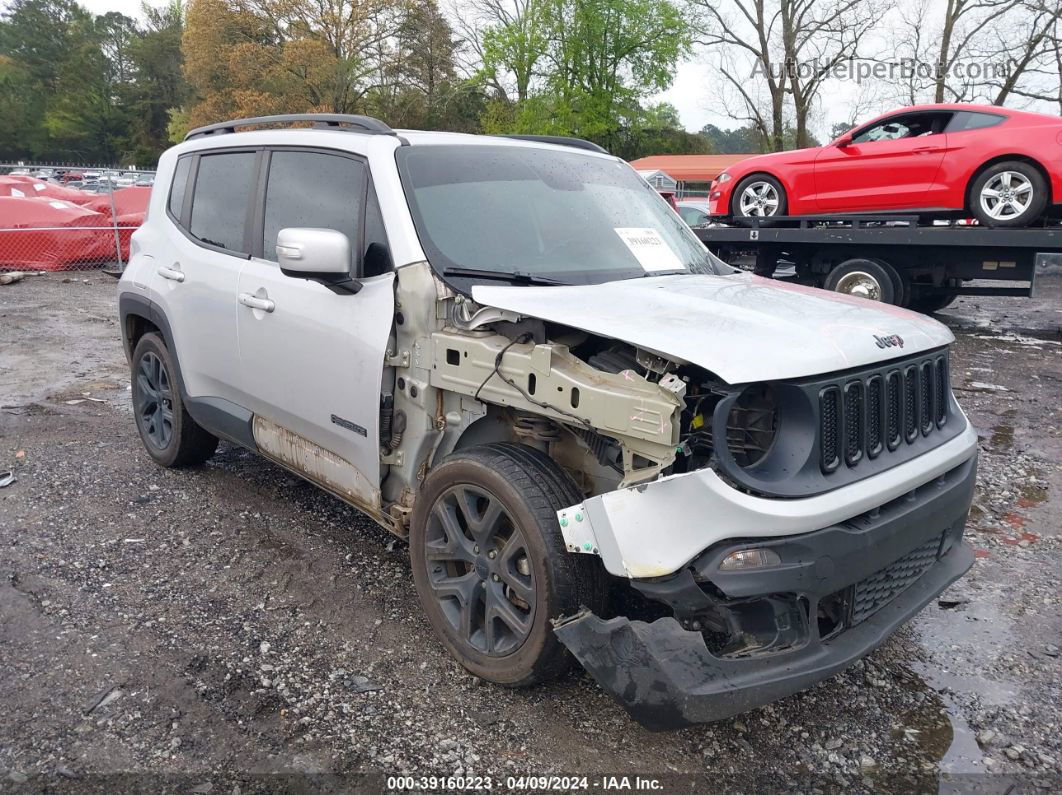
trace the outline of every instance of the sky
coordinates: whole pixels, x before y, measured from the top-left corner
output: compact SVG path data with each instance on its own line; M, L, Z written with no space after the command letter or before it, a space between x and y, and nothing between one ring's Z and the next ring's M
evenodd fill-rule
M653 97L651 101L666 101L675 106L684 127L690 131L698 131L706 124L711 123L723 129L731 129L741 124L728 115L722 105L716 80L713 76L713 68L700 57L696 56L677 67L673 83L669 89ZM866 120L898 104L886 98L868 99L868 94L854 83L833 81L822 92L823 100L811 119L811 131L821 140L829 139L829 131L834 123ZM78 0L81 4L97 15L116 10L135 17L140 15L140 0ZM868 49L885 53L891 48L889 32L883 28L879 33L868 40ZM893 8L894 12L908 0L898 0Z

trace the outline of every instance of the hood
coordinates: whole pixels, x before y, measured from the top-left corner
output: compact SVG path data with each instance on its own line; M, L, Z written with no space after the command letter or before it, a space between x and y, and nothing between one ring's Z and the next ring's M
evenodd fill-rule
M731 384L802 377L863 366L946 345L955 339L948 329L935 320L894 306L744 274L723 276L681 275L633 279L593 285L547 287L476 285L471 289L475 302L619 340L664 356L699 365Z

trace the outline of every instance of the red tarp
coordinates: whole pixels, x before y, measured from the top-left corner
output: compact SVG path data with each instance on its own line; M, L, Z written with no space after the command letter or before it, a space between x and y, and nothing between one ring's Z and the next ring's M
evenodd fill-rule
M130 249L130 240L133 233L144 222L146 212L134 212L117 216L116 221L120 239L122 262L128 262Z
M34 197L63 200L82 205L88 204L98 197L94 194L50 183L30 177L10 176L0 176L0 197L19 197L30 198Z
M128 187L114 191L114 204L118 217L133 213L142 213L146 211L151 192L151 187ZM89 208L108 216L111 212L111 200L109 194L101 193L92 196L88 201L78 202Z
M114 231L107 216L62 200L0 196L0 269L60 270L83 264L107 262L115 259Z

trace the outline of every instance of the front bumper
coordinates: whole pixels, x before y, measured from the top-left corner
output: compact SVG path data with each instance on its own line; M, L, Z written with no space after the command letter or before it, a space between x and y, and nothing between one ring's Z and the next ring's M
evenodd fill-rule
M847 521L932 482L977 456L977 435L961 413L955 416L965 424L961 433L933 449L881 473L816 496L782 500L757 496L735 489L710 468L660 478L655 481L594 496L558 512L559 523L569 552L599 555L606 570L616 576L637 579L663 577L680 570L705 549L732 538L766 538L807 533Z
M719 563L732 551L750 546L749 542L726 542L710 549L672 577L632 582L637 589L672 608L676 616L646 622L620 617L604 620L586 610L556 623L555 634L607 692L649 729L663 730L722 719L791 694L840 671L878 646L895 630L971 567L974 553L961 539L975 483L976 461L971 458L937 480L863 516L812 533L754 541L754 546L774 548L783 562L780 566L744 572L719 571ZM695 618L710 613L723 616L738 643L712 651ZM835 616L827 628L821 619L824 610Z

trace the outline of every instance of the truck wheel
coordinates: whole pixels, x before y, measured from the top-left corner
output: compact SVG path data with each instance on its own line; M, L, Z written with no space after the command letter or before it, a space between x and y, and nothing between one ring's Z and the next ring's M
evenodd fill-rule
M529 686L552 678L566 671L572 659L554 635L550 620L577 612L582 605L600 613L607 600L607 576L595 558L567 552L555 512L583 499L571 479L544 454L527 446L495 442L454 453L429 472L417 497L410 528L410 548L415 585L429 622L453 657L472 673L491 682L512 687Z
M993 165L984 171L971 183L968 196L968 205L980 223L993 227L1018 227L1027 226L1041 216L1048 200L1047 185L1040 171L1028 163L1020 161L1007 161Z
M787 197L783 186L777 179L765 174L754 174L740 181L733 191L731 202L731 215L737 217L766 217L787 214Z
M153 332L142 335L131 356L131 391L136 423L143 445L151 457L161 466L172 468L201 464L213 455L219 440L197 424L184 407L177 384L172 360L161 336Z
M902 281L898 273L887 263L877 260L855 258L843 262L831 270L824 283L824 288L841 293L897 305L902 297Z
M915 311L929 314L940 310L952 304L958 296L958 291L949 291L929 294L912 298L909 304L909 308Z

